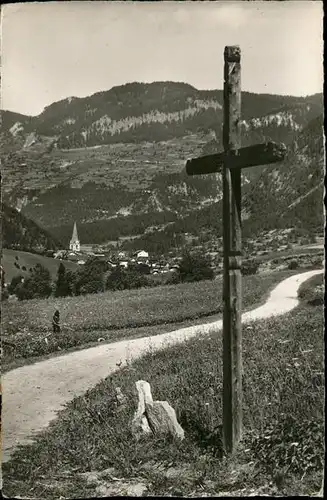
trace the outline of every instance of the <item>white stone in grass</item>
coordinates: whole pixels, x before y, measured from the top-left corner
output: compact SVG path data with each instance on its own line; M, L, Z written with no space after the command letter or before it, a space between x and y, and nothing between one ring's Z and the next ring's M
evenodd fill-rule
M178 422L175 411L167 401L153 401L150 385L147 381L139 380L136 384L139 399L138 406L132 422L132 430L137 435L141 434L170 435L175 438L182 440L184 439L184 431Z
M141 434L151 434L151 430L148 423L147 419L145 415L145 392L147 388L143 389L142 383L142 381L136 382L136 386L138 393L139 400L138 403L138 407L135 413L132 423L132 431L137 437ZM152 401L151 390L150 392L150 385L148 389L150 394L147 393L148 400ZM147 382L144 383L147 384Z

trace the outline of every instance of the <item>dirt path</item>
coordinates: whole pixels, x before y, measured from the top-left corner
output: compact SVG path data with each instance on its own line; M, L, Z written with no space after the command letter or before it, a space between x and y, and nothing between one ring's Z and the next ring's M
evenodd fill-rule
M118 370L116 363L122 362L121 367L125 365L127 360L138 357L147 351L151 347L154 351L169 344L180 342L201 333L209 333L222 328L222 320L203 325L197 325L150 337L132 339L98 346L60 356L12 370L4 375L2 379L3 396L2 423L2 439L3 461L7 461L16 446L29 443L35 433L46 427L56 416L57 412L69 401L85 392L111 373ZM286 279L276 286L264 305L244 314L242 318L242 322L247 322L287 313L298 305L297 292L300 285L312 276L322 273L322 269L299 274Z

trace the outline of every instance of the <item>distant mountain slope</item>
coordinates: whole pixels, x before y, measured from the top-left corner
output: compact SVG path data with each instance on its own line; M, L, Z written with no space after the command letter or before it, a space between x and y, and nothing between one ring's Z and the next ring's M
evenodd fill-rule
M274 227L293 225L300 225L304 227L314 229L323 226L324 158L323 117L320 115L309 123L297 136L295 142L289 149L289 154L282 164L265 169L254 183L249 186L244 205L247 212L252 215L251 220L251 226L260 228L264 224ZM262 213L266 214L262 221Z
M272 166L249 169L244 177L242 198L243 216L243 236L260 237L262 230L293 227L321 232L324 224L323 200L324 186L324 155L322 131L323 118L319 116L298 134L295 143L289 147L288 155L284 162ZM221 176L187 177L184 172L168 175L160 174L153 180L150 194L139 195L138 216L135 208L127 215L80 225L80 233L83 240L98 243L129 235L138 236L129 247L164 248L182 241L185 233L203 237L204 232L210 239L210 234L216 237L222 235L222 227ZM53 228L54 234L63 237L68 241L71 233L71 226ZM152 200L152 211L147 211Z
M82 241L87 243L116 240L119 236L137 235L156 228L171 234L204 230L221 227L220 201L222 196L221 175L189 177L185 173L185 163L188 158L222 150L222 115L223 93L217 90L198 90L187 84L175 82L156 82L151 84L133 83L124 85L83 98L70 98L51 104L39 116L31 117L3 112L2 131L0 135L3 167L5 180L2 192L4 202L19 209L25 215L66 241L74 221L77 221ZM320 221L320 184L323 177L323 160L321 116L323 107L321 94L304 97L262 95L242 92L242 146L272 140L284 142L288 148L288 156L284 163L267 168L246 169L243 173L243 193L244 227L259 231L262 224L302 224L300 219Z
M243 236L260 234L261 231L280 227L298 227L313 231L321 231L324 226L324 213L323 204L325 171L324 166L323 118L321 114L310 122L304 130L299 132L294 143L289 146L288 153L284 161L274 166L258 167L249 170L256 172L251 181L243 186L242 200L243 222ZM221 234L222 226L222 202L218 201L192 214L188 215L169 229L171 230L193 232L198 232L205 228L214 228L217 234ZM247 170L247 175L251 178Z
M53 238L50 234L42 229L33 221L28 219L22 214L15 209L8 206L2 202L1 206L2 218L2 247L4 248L35 252L43 252L50 249L54 250L60 247L60 243Z

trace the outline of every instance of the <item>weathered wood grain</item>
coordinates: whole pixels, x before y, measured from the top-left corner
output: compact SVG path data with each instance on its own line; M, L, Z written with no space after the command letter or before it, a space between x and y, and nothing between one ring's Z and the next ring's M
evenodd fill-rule
M279 144L271 141L266 143L245 147L240 149L233 155L228 158L230 169L240 169L263 165L269 165L283 160L286 153L286 146L282 143ZM225 152L215 154L207 155L193 159L188 160L186 164L186 173L189 175L204 175L206 174L222 172L224 163L227 159Z
M224 228L223 235L224 257L224 301L223 324L223 431L224 445L227 452L233 452L241 439L242 429L242 346L241 303L242 294L241 285L241 169L231 170L230 166L234 161L240 147L241 87L241 78L240 51L238 47L226 47L224 54L224 116L223 139L225 158L223 169L223 218Z

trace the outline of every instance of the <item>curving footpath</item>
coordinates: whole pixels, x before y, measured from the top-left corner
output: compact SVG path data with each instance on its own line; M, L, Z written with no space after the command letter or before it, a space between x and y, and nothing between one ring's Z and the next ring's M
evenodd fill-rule
M122 367L129 361L144 354L148 349L157 350L173 343L178 343L202 333L208 334L222 328L222 319L211 323L193 326L154 336L121 341L109 344L105 344L63 355L15 369L5 374L2 378L3 397L2 422L2 442L3 462L8 460L15 447L19 445L30 443L36 433L46 427L67 402L84 393L110 374L118 370L116 363L122 362ZM308 279L324 271L315 270L296 275L286 279L276 286L263 306L243 314L241 322L248 322L286 313L295 308L298 304L297 294L299 286Z

